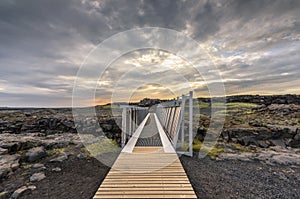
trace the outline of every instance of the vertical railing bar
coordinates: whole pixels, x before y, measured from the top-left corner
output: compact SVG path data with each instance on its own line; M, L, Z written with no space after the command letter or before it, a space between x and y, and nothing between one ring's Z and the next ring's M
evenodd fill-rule
M189 96L189 155L192 156L193 154L193 147L192 149L193 142L193 91L190 91Z
M131 138L133 134L139 125L138 122L139 122L139 114L142 114L142 116L140 119L143 120L144 118L143 116L146 116L148 111L146 108L127 106L125 107L123 107L122 114L122 126L121 139L121 143L120 143L122 148L126 145L127 141Z
M182 97L182 104L181 108L182 106L181 114L182 112L181 119L181 143L182 147L184 145L184 141L185 137L184 136L185 120L184 113L185 115L185 105L186 97L184 94Z
M127 123L126 118L126 114L127 110L126 109L128 108L123 108L122 115L122 129L121 144L122 149L125 145L126 135L126 127L127 129L126 125L126 121Z
M132 135L135 130L135 125L134 120L135 114L135 110L136 109L132 108Z
M172 127L172 132L173 136L172 139L174 140L175 137L177 132L177 128L179 120L180 107L178 106L176 106L174 117L174 121Z
M174 134L173 130L175 119L177 107L175 107L177 106L173 107L172 119L171 122L172 120L170 127L170 133L172 140L172 142L174 142L173 138L174 140Z
M185 101L185 97L186 96L182 95L182 100L181 104L180 113L178 125L176 131L176 136L175 136L173 145L175 149L176 149L179 136L179 132L182 127L182 124L184 116L184 111ZM181 140L182 143L180 144L183 145L183 142L185 141ZM184 129L182 131L184 134Z
M168 121L167 131L170 137L171 137L170 127L172 123L173 114L174 110L173 112L173 107L170 107L170 113Z
M167 131L168 131L169 121L170 123L170 117L172 109L171 108L167 108L168 113L166 122L165 127ZM170 132L166 132L168 133Z
M170 122L171 120L171 122L169 126L169 133L172 140L174 138L172 137L173 135L173 130L172 132L173 128L174 120L176 112L176 107L172 107L172 111L173 109L172 114ZM173 142L174 140L171 141Z
M135 109L134 119L135 131L137 128L137 115L138 111L139 110Z
M126 135L130 133L130 112L129 108L127 108L126 115ZM127 140L128 140L126 136L125 143L126 145Z

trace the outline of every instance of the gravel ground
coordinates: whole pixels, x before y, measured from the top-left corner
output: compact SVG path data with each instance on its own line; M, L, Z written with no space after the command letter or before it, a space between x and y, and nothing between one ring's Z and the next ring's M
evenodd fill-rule
M45 172L46 178L38 182L31 183L36 186L36 189L32 191L27 191L17 198L32 199L85 199L92 198L103 180L110 169L94 158L89 157L81 159L79 159L75 156L70 156L68 160L67 160L62 163L44 163L47 168ZM23 172L25 171L21 169L19 169L16 171L6 179L0 182L0 186L12 192L5 197L0 197L6 199L11 195L13 191L20 187L24 185L29 185L29 176L34 172L30 171ZM58 172L50 170L57 167L61 168L62 170Z
M284 198L289 199L293 198L297 199L300 198L300 191L299 187L300 183L300 167L282 166L272 166L258 162L244 162L237 160L224 160L220 161L212 160L207 157L203 159L199 159L196 157L191 158L182 156L181 161L197 194L198 198L207 198L211 199L216 198L254 198Z
M61 172L53 172L49 173L47 177L36 185L38 188L30 193L29 191L23 198L30 199L42 199L46 198L53 199L61 199L92 198L103 180L108 172L109 168L102 164L97 160L93 158L79 159L75 157L71 157L64 165Z
M300 199L300 168L288 166L273 166L258 162L245 162L237 160L223 160L219 161L213 160L207 157L203 159L193 158L182 156L180 159L199 198L248 198L290 198ZM62 163L45 163L45 167L50 168L45 172L46 178L39 182L33 183L37 188L32 191L25 192L20 198L31 199L85 199L92 198L104 178L110 169L98 161L94 158L90 157L79 159L75 156L70 156L70 158ZM31 172L27 173L22 170L17 170L5 180L0 182L0 186L12 191L27 183ZM59 173L50 170L58 166L62 169Z

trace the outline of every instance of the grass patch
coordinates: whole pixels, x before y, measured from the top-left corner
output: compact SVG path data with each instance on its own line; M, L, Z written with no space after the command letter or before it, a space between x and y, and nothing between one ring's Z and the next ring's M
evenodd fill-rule
M199 105L199 108L208 108L209 107L209 103L200 101L198 105Z
M226 106L226 110L222 110L216 111L217 116L218 115L221 115L241 113L245 115L253 114L252 108L254 108L258 106L257 104L251 103L245 103L236 102L232 103L227 103ZM222 108L221 103L216 103L215 109L216 108Z
M93 157L92 156L88 149L84 147L82 148L81 149L81 153L85 154L89 157Z
M217 147L212 147L211 150L208 148L209 152L208 153L209 157L213 159L217 159L215 158L218 157L219 154L223 153L223 148Z
M222 152L224 151L222 147L215 145L211 147L209 147L205 145L200 141L196 139L194 139L193 142L193 151L195 152L199 152L205 154L206 154L212 159L216 159L220 153L224 153ZM189 149L188 143L185 143L183 147L181 149L185 151L188 151Z
M221 147L216 146L208 147L204 145L199 149L202 149L198 152L205 154L206 154L212 159L216 159L216 156L217 158L219 154L223 153L224 149Z
M109 139L103 139L103 140L96 142L87 146L86 145L87 150L91 153L91 155L95 156L99 155L103 153L110 152L117 152L120 148L117 143L116 141Z
M56 148L48 150L47 151L48 156L55 155L53 154L58 154L63 152L67 149L63 148Z
M202 142L198 140L194 139L193 142L193 151L199 151L202 145Z
M23 170L24 169L28 169L32 167L33 165L34 164L25 163L25 161L22 165Z
M235 149L236 149L238 154L253 152L256 152L256 150L251 149L248 147L241 145L237 143L232 143L234 142L230 143L231 146Z
M234 102L229 102L231 103L215 103L213 104L213 108L221 108L225 107L228 109L245 108L249 108L248 109L254 108L260 105L253 103Z
M234 102L232 102L230 103L225 104L227 105L227 108L254 108L260 105L253 103Z
M24 172L23 173L22 171L21 176L25 176L31 174L27 171Z
M211 103L211 108L219 109L220 108L224 108L228 105L225 103L221 103L217 102L212 104Z
M108 104L100 106L104 109L112 109L119 108L119 105L115 104Z

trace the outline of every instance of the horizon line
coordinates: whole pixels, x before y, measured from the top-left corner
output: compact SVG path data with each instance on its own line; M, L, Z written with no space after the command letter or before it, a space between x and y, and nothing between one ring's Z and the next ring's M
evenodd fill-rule
M91 105L82 106L78 107L68 106L25 106L0 106L0 110L17 109L52 109L62 109L67 108L65 109L76 108L89 108L98 106L102 106L114 104L121 104L138 103L139 101L124 102L120 101L121 102L112 102L114 103L109 102L101 104ZM300 94L294 94L291 93L287 94L239 94L237 95L235 94L223 96L217 96L209 97L205 96L201 97L195 97L192 99L203 99L216 98L223 97L242 96L277 96L296 95L300 95ZM154 98L144 97L143 99L147 98L152 99L167 100L171 100L175 98L166 99ZM142 100L141 98L140 101Z

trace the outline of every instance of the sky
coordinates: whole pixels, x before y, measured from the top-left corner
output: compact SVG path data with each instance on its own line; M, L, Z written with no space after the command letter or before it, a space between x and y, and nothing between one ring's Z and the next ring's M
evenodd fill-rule
M81 77L77 77L78 71L89 53L104 41L115 35L129 30L150 27L158 27L177 31L196 41L201 48L205 59L211 59L204 64L207 70L213 73L218 73L222 78L227 95L252 94L300 94L300 0L149 0L111 0L105 1L82 0L0 0L0 107L8 106L61 107L71 106L74 81L79 79L83 88L94 90L95 86L90 80L94 74L104 70L96 86L95 101L81 100L84 105L126 100L121 97L130 92L130 99L134 101L144 97L165 98L173 97L177 94L186 92L192 88L197 92L197 96L210 96L207 87L218 81L214 75L196 75L195 68L202 68L201 64L193 66L185 59L172 52L167 52L162 49L142 49L127 53L112 61L109 66L104 64L106 59L103 55L91 55L87 63L90 72ZM142 38L147 38L148 44L157 42L157 35L146 34L125 36L120 44L107 47L107 51L117 54L123 49L122 45L131 46L139 46Z

